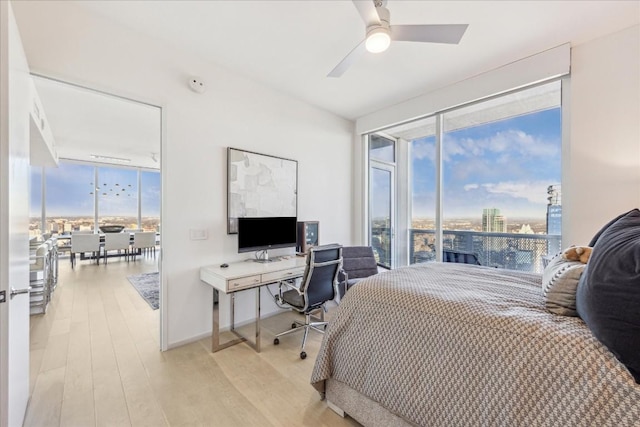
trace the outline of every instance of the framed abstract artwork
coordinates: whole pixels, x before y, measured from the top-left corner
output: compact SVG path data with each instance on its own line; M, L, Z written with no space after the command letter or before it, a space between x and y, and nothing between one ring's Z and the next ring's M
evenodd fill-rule
M228 147L227 152L227 180L228 192L227 199L228 217L227 230L228 234L237 234L237 217L297 217L297 161Z

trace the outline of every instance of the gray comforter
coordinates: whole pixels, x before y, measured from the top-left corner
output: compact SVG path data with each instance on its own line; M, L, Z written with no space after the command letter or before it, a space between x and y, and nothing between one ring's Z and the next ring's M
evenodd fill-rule
M591 333L580 318L553 315L544 309L540 275L450 263L428 263L395 270L370 277L349 290L328 328L313 370L311 382L320 392L324 393L324 380L331 378L344 383L410 422L424 426L640 426L640 388L626 369Z

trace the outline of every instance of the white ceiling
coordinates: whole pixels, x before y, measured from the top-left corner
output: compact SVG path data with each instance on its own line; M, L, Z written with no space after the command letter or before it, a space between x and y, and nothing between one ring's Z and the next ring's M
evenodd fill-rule
M58 156L62 158L93 162L158 169L160 168L161 124L161 113L159 108L48 79L34 76L34 82L52 131ZM129 161L116 161L104 158L95 159L92 155L111 157Z
M220 1L101 1L46 2L60 10L61 25L68 29L83 29L83 22L73 22L79 14L65 13L66 8L81 8L89 13L94 13L180 49L194 54L294 97L352 120L367 114L567 42L575 45L640 23L640 0L614 1L414 1L389 0L387 6L391 13L391 24L470 24L459 45L393 42L388 51L380 54L366 54L340 78L327 78L327 74L364 36L364 23L350 0ZM92 92L83 93L77 88L39 79L37 86L52 129L60 157L90 160L89 154L131 158L131 165L159 168L151 153L160 151L159 109ZM15 6L19 18L28 19L23 13L37 13L38 7L18 2Z
M363 115L567 42L573 45L640 23L640 1L411 1L389 0L387 6L391 13L391 24L435 24L466 23L470 26L459 45L394 42L387 52L379 54L368 53L340 78L327 78L326 74L364 37L364 24L350 0L326 1L294 0L276 1L80 1L78 5L140 32L162 40L180 49L193 52L209 60L302 100L350 119L355 119Z

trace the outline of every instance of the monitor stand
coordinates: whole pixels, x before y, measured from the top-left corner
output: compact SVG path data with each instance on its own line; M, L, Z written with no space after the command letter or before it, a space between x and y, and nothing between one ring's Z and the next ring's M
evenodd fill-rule
M255 262L262 263L266 263L278 261L281 259L278 257L274 258L270 258L268 252L268 250L264 250L262 251L258 251L261 252L261 255L257 255L257 252L253 261Z

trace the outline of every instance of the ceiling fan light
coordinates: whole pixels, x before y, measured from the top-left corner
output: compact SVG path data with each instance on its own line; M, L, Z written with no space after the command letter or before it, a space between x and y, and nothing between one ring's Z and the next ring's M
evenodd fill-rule
M368 32L365 44L367 51L374 53L379 53L385 51L389 47L391 40L389 32L386 28L382 27L378 27Z

